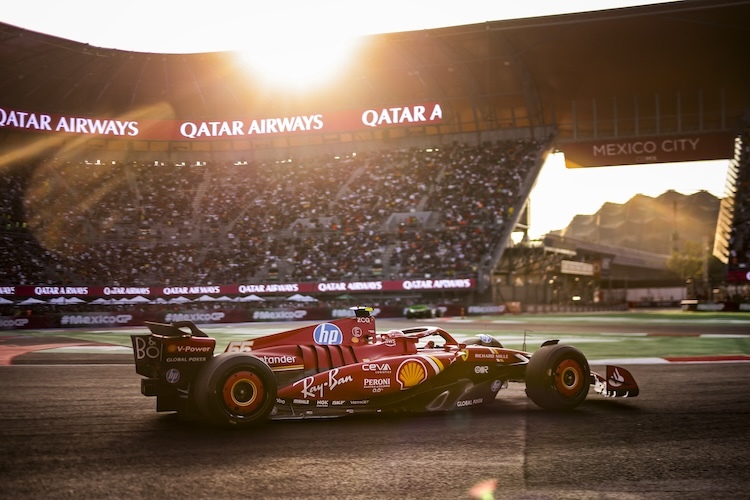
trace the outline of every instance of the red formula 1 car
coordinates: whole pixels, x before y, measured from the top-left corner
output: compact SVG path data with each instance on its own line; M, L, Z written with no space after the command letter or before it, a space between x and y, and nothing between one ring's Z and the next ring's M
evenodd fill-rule
M622 367L607 366L605 376L591 372L585 356L576 348L548 340L534 353L504 348L498 340L488 335L482 335L459 342L441 327L423 326L377 333L369 308L354 308L355 316L247 340L230 342L224 353L214 355L215 341L190 322L168 324L148 323L151 334L131 336L137 373L145 377L141 382L141 393L156 397L158 411L173 411L215 423L242 426L273 419L341 416L358 413L448 411L490 403L509 382L525 382L527 395L540 407L552 410L570 410L582 404L593 384L595 392L607 397L634 397L640 391L631 374Z

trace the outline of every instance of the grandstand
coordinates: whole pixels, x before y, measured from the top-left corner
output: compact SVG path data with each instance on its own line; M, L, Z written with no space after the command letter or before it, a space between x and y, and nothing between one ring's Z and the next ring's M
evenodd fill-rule
M298 309L289 296L302 294L316 301L305 318L328 317L354 301L374 304L393 316L411 302L436 302L456 315L478 304L506 307L511 303L622 308L628 299L611 288L645 273L673 287L664 247L631 248L620 238L632 217L606 226L611 238L586 239L582 221L576 222L566 243L556 238L535 243L511 237L528 229L527 200L548 153L559 150L574 152L594 144L593 151L606 151L606 144L655 144L662 140L709 144L689 154L628 157L634 163L734 157L728 195L721 203L714 249L727 265L727 292L739 303L748 298L748 165L747 104L750 78L736 21L749 13L746 2L688 2L367 37L360 60L326 89L313 94L280 94L243 75L229 53L149 54L97 48L0 24L0 144L3 227L0 231L0 291L8 304L0 305L3 317L33 317L27 325L116 321L110 311L139 313L128 324L189 310L203 316L221 310L220 321L247 320L256 311ZM653 44L647 37L631 37L646 24L674 43ZM592 48L589 41L607 38L629 41ZM700 66L694 63L694 53L711 53ZM676 100L659 99L660 92L675 92ZM645 221L651 209L647 203L639 209ZM189 305L168 303L180 294ZM586 50L586 61L570 58ZM236 302L254 295L263 301ZM144 304L127 302L145 296Z
M9 209L4 237L15 243L4 245L10 262L16 262L21 273L4 275L2 281L20 284L72 284L95 286L114 282L139 286L192 282L196 276L204 284L254 283L266 280L281 282L427 278L431 272L443 278L476 277L478 262L500 243L505 226L513 227L513 212L523 204L523 184L539 168L547 145L534 142L515 141L474 148L446 148L440 151L406 150L349 159L313 157L277 165L233 164L91 164L61 165L53 160L18 172L48 171L41 181L38 175L4 177L8 192L26 193L23 208L17 198ZM37 260L29 267L25 261L28 249L37 245ZM482 179L483 191L467 190L478 182L472 175ZM104 200L97 199L96 189L106 189Z
M716 231L716 239L714 245L714 255L727 265L727 285L725 289L726 299L736 303L742 303L747 302L749 297L748 283L750 279L750 126L747 126L737 140L736 145L736 154L731 164L728 183L728 192L722 203Z

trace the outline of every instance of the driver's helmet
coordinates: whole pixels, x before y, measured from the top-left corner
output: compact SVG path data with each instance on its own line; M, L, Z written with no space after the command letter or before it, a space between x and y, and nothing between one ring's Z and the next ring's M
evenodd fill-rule
M405 337L405 334L400 330L390 330L382 334L382 338L387 339L393 339L401 337Z
M490 347L503 347L502 343L498 340L492 336L485 334L481 334L476 337L472 337L465 339L463 343L467 345L478 345Z

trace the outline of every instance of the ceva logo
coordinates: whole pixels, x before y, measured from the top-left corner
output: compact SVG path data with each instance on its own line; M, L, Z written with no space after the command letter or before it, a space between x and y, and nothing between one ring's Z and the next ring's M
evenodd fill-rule
M318 344L323 345L341 345L343 340L343 335L340 329L336 325L328 323L323 323L315 327L313 334L314 341Z

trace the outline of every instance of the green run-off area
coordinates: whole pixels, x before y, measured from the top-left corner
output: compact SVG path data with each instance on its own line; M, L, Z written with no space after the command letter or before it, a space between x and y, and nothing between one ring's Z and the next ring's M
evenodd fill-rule
M590 360L620 358L674 357L732 355L750 355L750 314L714 313L685 313L677 311L627 313L501 316L458 319L431 323L428 319L409 326L440 326L459 340L480 333L490 334L498 338L505 347L533 352L546 340L558 339L563 343L577 346ZM62 337L112 345L130 347L130 334L148 332L144 328L47 330L41 331L19 330L2 332L1 336L38 336L47 338ZM293 323L266 323L235 325L202 325L202 329L217 340L216 352L222 352L230 341L251 339L260 336L302 326L301 322ZM701 334L679 334L661 335L655 325L666 325L677 327L684 325L700 326ZM722 325L732 325L732 334L719 333ZM543 332L532 331L533 324L546 326ZM621 332L626 325L628 333L611 333L615 324ZM390 329L379 324L378 333ZM558 331L554 326L563 324L565 328ZM524 331L526 335L524 349Z

